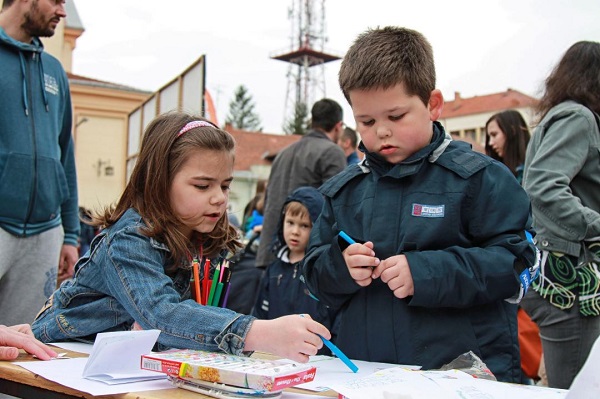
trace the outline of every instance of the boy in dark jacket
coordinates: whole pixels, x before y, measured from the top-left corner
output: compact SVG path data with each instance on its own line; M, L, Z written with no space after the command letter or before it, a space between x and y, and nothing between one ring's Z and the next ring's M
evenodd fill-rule
M307 247L312 226L319 216L324 202L322 194L316 189L312 187L304 186L293 191L287 198L284 204L277 233L276 249L277 259L269 265L262 279L258 297L252 315L262 319L273 319L284 315L295 314L308 314L314 319L330 329L332 328L333 312L311 297L302 277L300 267L300 262L303 258Z
M421 365L425 370L438 368L471 350L480 357L500 381L520 382L520 362L517 336L516 307L513 303L521 291L518 275L536 264L535 248L525 239L524 231L530 227L530 204L527 196L507 168L490 158L474 152L467 143L452 140L438 121L443 107L442 93L436 87L432 47L420 33L404 28L388 27L368 31L360 35L344 57L339 74L340 86L352 109L362 141L359 148L365 155L365 161L347 168L324 184L320 190L325 196L324 208L312 231L303 271L309 291L326 305L341 310L341 320L336 343L350 358L370 361ZM357 243L349 244L339 236L342 230Z

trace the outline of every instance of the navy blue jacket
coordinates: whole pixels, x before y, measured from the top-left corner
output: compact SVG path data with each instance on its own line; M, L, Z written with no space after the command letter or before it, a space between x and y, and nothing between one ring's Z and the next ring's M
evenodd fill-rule
M500 381L520 381L520 360L517 336L516 307L504 300L516 294L520 288L514 265L531 266L535 260L534 250L520 235L531 223L529 198L507 168L487 156L473 152L467 143L451 140L436 122L431 143L399 164L390 164L374 154L366 153L366 161L349 167L320 187L326 198L322 214L311 232L310 246L304 261L303 272L310 291L328 306L341 309L341 324L336 343L350 358L372 361L422 365L426 369L438 368L470 350L478 354ZM378 278L366 287L360 287L351 277L341 253L346 246L338 236L341 229L358 242L373 241L375 254L382 260L398 254L406 255L414 283L414 296L403 299L396 298L388 286Z
M315 320L325 325L328 329L332 328L333 321L335 312L311 297L302 277L299 262L291 264L288 257L289 249L285 244L283 233L284 214L282 211L278 227L276 245L278 249L277 254L277 259L269 265L262 279L258 297L252 315L262 319L272 319L291 314L308 314ZM307 208L311 220L314 224L320 213L324 202L322 194L316 189L312 187L300 187L287 197L283 207L293 201L301 203Z

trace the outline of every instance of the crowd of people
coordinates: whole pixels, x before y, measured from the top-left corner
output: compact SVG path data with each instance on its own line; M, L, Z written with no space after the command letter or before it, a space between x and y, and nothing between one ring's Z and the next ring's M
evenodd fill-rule
M95 212L78 208L68 80L59 62L44 51L39 37L50 36L65 13L63 2L4 0L0 17L0 83L5 90L0 113L0 169L5 171L0 193L0 323L0 356L2 360L15 359L21 348L43 360L57 356L45 343L73 339L92 342L98 332L159 328L158 349L185 348L243 354L259 350L301 362L318 353L326 353L321 337L330 339L352 359L439 368L468 351L476 353L499 381L531 384L547 373L547 386L568 389L600 334L600 83L600 43L584 41L571 45L546 80L532 135L521 113L511 109L493 115L486 124L486 155L474 152L469 144L451 138L439 120L445 101L437 85L432 46L420 32L400 27L372 28L359 35L342 60L339 85L355 116L356 130L344 125L341 105L327 97L312 104L310 131L275 157L266 186L248 205L241 223L234 226L228 216L228 197L233 175L235 143L230 134L202 117L178 111L158 115L145 129L137 162L119 202ZM258 246L254 265L262 277L246 312L202 304L191 296L190 279L194 262L210 266L195 278L210 278L222 260L248 249L250 239ZM67 277L56 289L57 276ZM80 229L88 234L79 244Z

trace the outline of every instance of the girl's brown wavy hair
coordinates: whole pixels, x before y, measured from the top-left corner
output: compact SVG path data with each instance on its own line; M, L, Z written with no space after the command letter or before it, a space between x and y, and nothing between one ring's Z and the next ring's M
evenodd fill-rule
M192 151L199 150L206 150L228 152L234 160L235 141L229 133L213 125L193 128L178 137L178 133L188 122L208 120L180 111L166 113L158 116L149 124L145 131L137 161L125 190L116 205L110 206L95 215L92 224L103 229L114 225L129 208L134 208L140 215L147 226L140 231L145 235L165 244L170 249L172 265L180 265L185 258L195 251L195 246L202 242L204 256L214 256L224 250L235 252L241 245L238 240L238 232L234 227L229 225L227 213L223 215L212 232L203 234L197 233L197 242L192 242L177 229L183 222L176 218L171 206L169 193L173 178L183 165Z

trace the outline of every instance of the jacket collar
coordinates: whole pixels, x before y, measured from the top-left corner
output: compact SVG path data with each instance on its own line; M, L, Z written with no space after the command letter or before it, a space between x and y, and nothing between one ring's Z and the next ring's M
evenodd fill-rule
M21 51L34 52L38 53L42 53L44 49L43 45L41 41L38 37L34 37L31 43L27 43L16 40L7 34L5 30L0 27L0 42L4 43Z
M441 155L451 141L450 136L446 134L443 127L440 122L436 121L433 124L433 135L430 143L403 161L397 164L390 163L378 154L368 151L361 141L358 149L365 154L365 159L362 163L362 167L366 167L381 176L388 175L394 177L400 177L416 173L426 159L433 163Z

